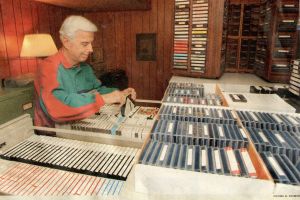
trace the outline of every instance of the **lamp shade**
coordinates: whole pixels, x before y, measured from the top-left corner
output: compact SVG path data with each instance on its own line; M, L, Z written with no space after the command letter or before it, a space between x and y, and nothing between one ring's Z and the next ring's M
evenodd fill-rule
M54 54L58 51L50 34L26 34L24 37L24 38L20 55L20 57L46 57Z

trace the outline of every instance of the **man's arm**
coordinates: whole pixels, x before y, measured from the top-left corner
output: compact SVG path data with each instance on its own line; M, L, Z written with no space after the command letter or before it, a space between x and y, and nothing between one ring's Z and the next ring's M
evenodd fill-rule
M112 88L104 86L102 86L101 81L98 80L94 74L92 70L89 71L90 75L89 76L93 78L93 82L94 88L95 89L99 92L104 100L105 103L118 103L122 104L125 102L126 96L131 95L134 100L136 99L136 93L134 89L132 88L128 88L119 92L118 88Z
M75 91L73 92L66 91L63 84L59 82L59 67L52 62L48 60L44 60L41 68L39 85L40 83L40 102L43 109L55 122L60 122L83 119L99 111L100 107L104 105L104 100L100 94L90 94L86 93L78 94Z

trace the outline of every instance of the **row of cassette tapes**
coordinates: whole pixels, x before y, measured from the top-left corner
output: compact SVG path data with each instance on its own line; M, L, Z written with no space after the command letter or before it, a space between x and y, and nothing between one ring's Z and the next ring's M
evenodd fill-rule
M102 178L64 171L49 168L20 163L9 163L9 167L0 174L1 180L0 188L2 195L5 194L17 196L22 196L24 200L24 196L33 196L60 196L59 198L65 199L61 196L65 196L67 200L71 195L94 196L95 198L99 197L105 198L119 195L124 185L124 181Z
M275 47L280 47L284 48L293 47L295 40L296 42L294 33L281 32L280 31L277 35L275 43Z
M300 60L294 60L292 66L292 68L290 80L289 91L294 94L298 96L300 96Z
M234 150L230 147L221 148L196 145L177 144L171 143L165 143L154 141L149 140L140 156L139 163L147 165L152 165L162 167L170 168L193 171L197 172L210 173L224 175L247 177L253 178L257 178L256 170L252 162L247 149L243 148Z
M204 97L204 89L203 85L199 85L198 87L190 88L178 89L180 88L168 87L165 92L165 93L170 95L179 96L196 97L200 98Z
M138 107L129 113L129 116L125 117L121 116L118 111L116 115L111 115L115 113L115 111L106 111L106 107L102 112L102 110L97 114L85 119L79 121L75 121L68 124L72 130L86 131L90 132L111 134L120 136L124 138L130 138L134 140L138 140L142 141L150 131L153 125L154 121L154 116L158 113L158 108L152 107ZM114 106L105 106L108 108L114 108ZM120 111L120 109L117 110Z
M258 152L270 151L271 152L275 154L284 154L294 163L296 163L300 161L300 137L294 133L289 132L285 131L280 131L261 129L257 129L248 127L247 129L254 144Z
M102 114L92 116L89 118L84 119L79 121L77 121L70 123L71 129L74 130L86 131L99 133L103 133L120 135L120 132L118 131L117 130L114 134L113 132L114 128L118 121L124 121L125 119L124 117L120 116L108 115L104 114L100 113Z
M199 83L183 82L170 82L168 86L168 88L181 89L197 89L202 90L202 87L204 91L204 85Z
M297 164L293 164L286 155L282 154L273 154L270 152L261 152L260 155L262 158L274 181L277 183L281 183L295 185L300 185L300 160Z
M228 8L228 35L233 36L237 36L239 35L240 23L241 9L241 5L231 4L230 4Z
M290 73L290 66L289 62L285 61L284 62L280 61L276 61L274 60L271 67L272 67L272 72L285 73ZM287 50L282 50L282 52L285 51ZM290 57L286 59L288 59L292 58L289 56Z
M197 107L177 106L166 105L162 105L159 112L159 119L168 120L188 121L195 122L215 123L218 124L237 124L237 120L234 115L232 110L225 109L219 108Z
M210 93L212 94L206 94L205 97L202 98L185 96L170 95L166 94L164 95L163 102L167 103L171 103L190 104L205 105L216 106L220 106L222 105L222 101L220 96L216 94Z
M253 69L255 61L256 47L256 43L257 41L253 39L242 39L241 43L240 60L240 67L246 69Z
M173 67L176 68L183 69L187 69L188 67L188 61L189 33L189 25L190 5L189 0L175 0L174 27L174 42Z
M244 36L257 36L258 27L259 21L259 4L248 4L250 5L245 4L244 7L243 21L242 34Z
M277 26L278 26L277 30L279 31L277 32L295 32L296 30L297 20L297 16L295 15L293 16L280 16L280 19ZM284 45L284 47L292 47L289 45Z
M265 86L258 86L252 85L254 86L250 86L250 93L254 93L265 94L272 94L276 93L275 89L273 87Z
M287 114L271 113L263 112L241 111L236 111L238 116L241 120L242 124L247 127L252 127L266 129L284 131L296 132L300 133L300 115L292 114L294 115Z
M280 14L298 14L299 10L299 1L297 0L293 0L289 1L282 1L282 5L281 3L279 9Z
M223 147L230 146L235 149L240 148L246 148L248 145L248 138L243 128L235 125L227 124L202 123L196 122L176 121L172 120L158 120L154 125L151 134L151 139L163 142L197 145L203 145L217 147Z
M208 10L209 12L208 0L194 0L192 4L192 29L191 50L191 59L190 63L192 72L193 71L198 71L205 74L206 54L207 45L208 27Z
M9 160L13 160L32 164L49 167L86 174L122 180L126 180L127 177L135 161L135 158L138 153L139 149L135 148L123 147L93 143L79 141L45 136L38 136L34 135L18 144L10 148L1 154L1 158Z
M119 132L113 131L115 128L116 124L121 122L125 120L125 118L120 115L120 107L117 105L110 104L106 104L100 108L99 112L94 115L93 115L88 118L79 121L75 121L68 123L64 126L60 126L58 123L56 126L58 128L65 128L69 125L71 130L76 130L94 132L99 133L116 134L120 135Z
M270 31L272 14L272 9L274 1L273 1L267 0L269 1L264 1L260 3L260 16L258 29L257 46L255 58L255 69L256 73L260 76L264 76L265 69L266 65L268 44L268 36Z
M238 44L238 40L236 39L232 39L228 38L227 40L226 55L226 68L236 68L237 66L237 58L238 50L237 52Z
M276 35L276 40L274 46L272 64L272 72L279 73L283 73L289 76L291 67L290 64L290 59L294 58L295 53L295 49L294 47L297 41L295 35L296 35L296 31L298 16L299 1L283 1L279 4L277 4L278 8L278 12L276 22L277 20ZM281 36L281 38L278 37Z

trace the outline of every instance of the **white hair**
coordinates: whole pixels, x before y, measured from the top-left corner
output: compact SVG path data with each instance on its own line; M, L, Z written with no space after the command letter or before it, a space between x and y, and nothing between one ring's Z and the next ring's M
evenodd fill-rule
M80 16L72 15L66 18L62 24L60 29L59 32L61 36L66 36L70 38L74 38L76 32L80 30L83 31L91 32L95 32L98 30L96 25L89 20L84 17Z

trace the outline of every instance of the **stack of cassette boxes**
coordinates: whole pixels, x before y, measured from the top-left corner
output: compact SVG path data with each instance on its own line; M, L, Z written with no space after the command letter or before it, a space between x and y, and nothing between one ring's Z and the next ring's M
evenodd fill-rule
M296 185L300 185L300 116L296 114L270 113L263 112L241 111L237 111L238 115L241 120L243 125L246 127L257 150L260 154L275 182Z
M173 103L169 101L164 101L159 111L157 120L152 128L150 137L144 146L139 161L140 164L146 166L154 166L211 174L226 175L230 177L250 178L261 183L266 181L291 185L300 185L300 115L294 114L286 114L244 111L237 111L225 107L205 105L192 105L187 101L179 103ZM183 94L191 94L198 90L200 94L204 95L203 86L190 83L170 83L165 93L164 100L172 94L176 93ZM195 99L204 97L199 95Z
M290 81L289 90L290 92L298 96L300 96L300 60L294 60L293 62L292 60L292 65Z
M136 141L143 141L148 133L150 132L154 122L154 116L157 114L158 108L152 107L147 107L135 106L130 112L128 116L122 116L120 113L120 107L117 105L104 105L97 114L85 119L79 121L75 121L61 127L58 125L55 126L58 128L65 128L84 132L103 133L113 135L117 135L125 139L130 139Z
M145 148L140 158L140 163L145 164L187 170L217 174L239 176L257 178L256 170L251 160L247 150L249 142L248 138L242 127L238 125L237 120L231 110L221 108L197 107L183 107L179 106L163 105L159 113L159 119L155 124L151 133L151 138Z
M166 103L174 103L187 104L202 105L221 106L222 104L221 98L217 94L211 93L205 93L204 89L205 89L203 84L187 83L184 82L180 83L175 82L171 82L167 88L165 94L163 98L163 102Z
M249 145L249 140L245 129L238 122L236 113L229 109L215 105L221 105L221 98L214 94L218 103L214 104L194 105L191 104L191 98L196 102L201 102L201 99L205 99L204 88L203 84L187 83L181 83L171 82L165 93L164 102L160 109L157 120L152 129L150 137L141 154L139 161L142 164L155 166L216 174L246 177L257 178L258 176L257 170L252 161L248 151ZM177 102L167 101L171 97L179 99L183 98L184 102Z

